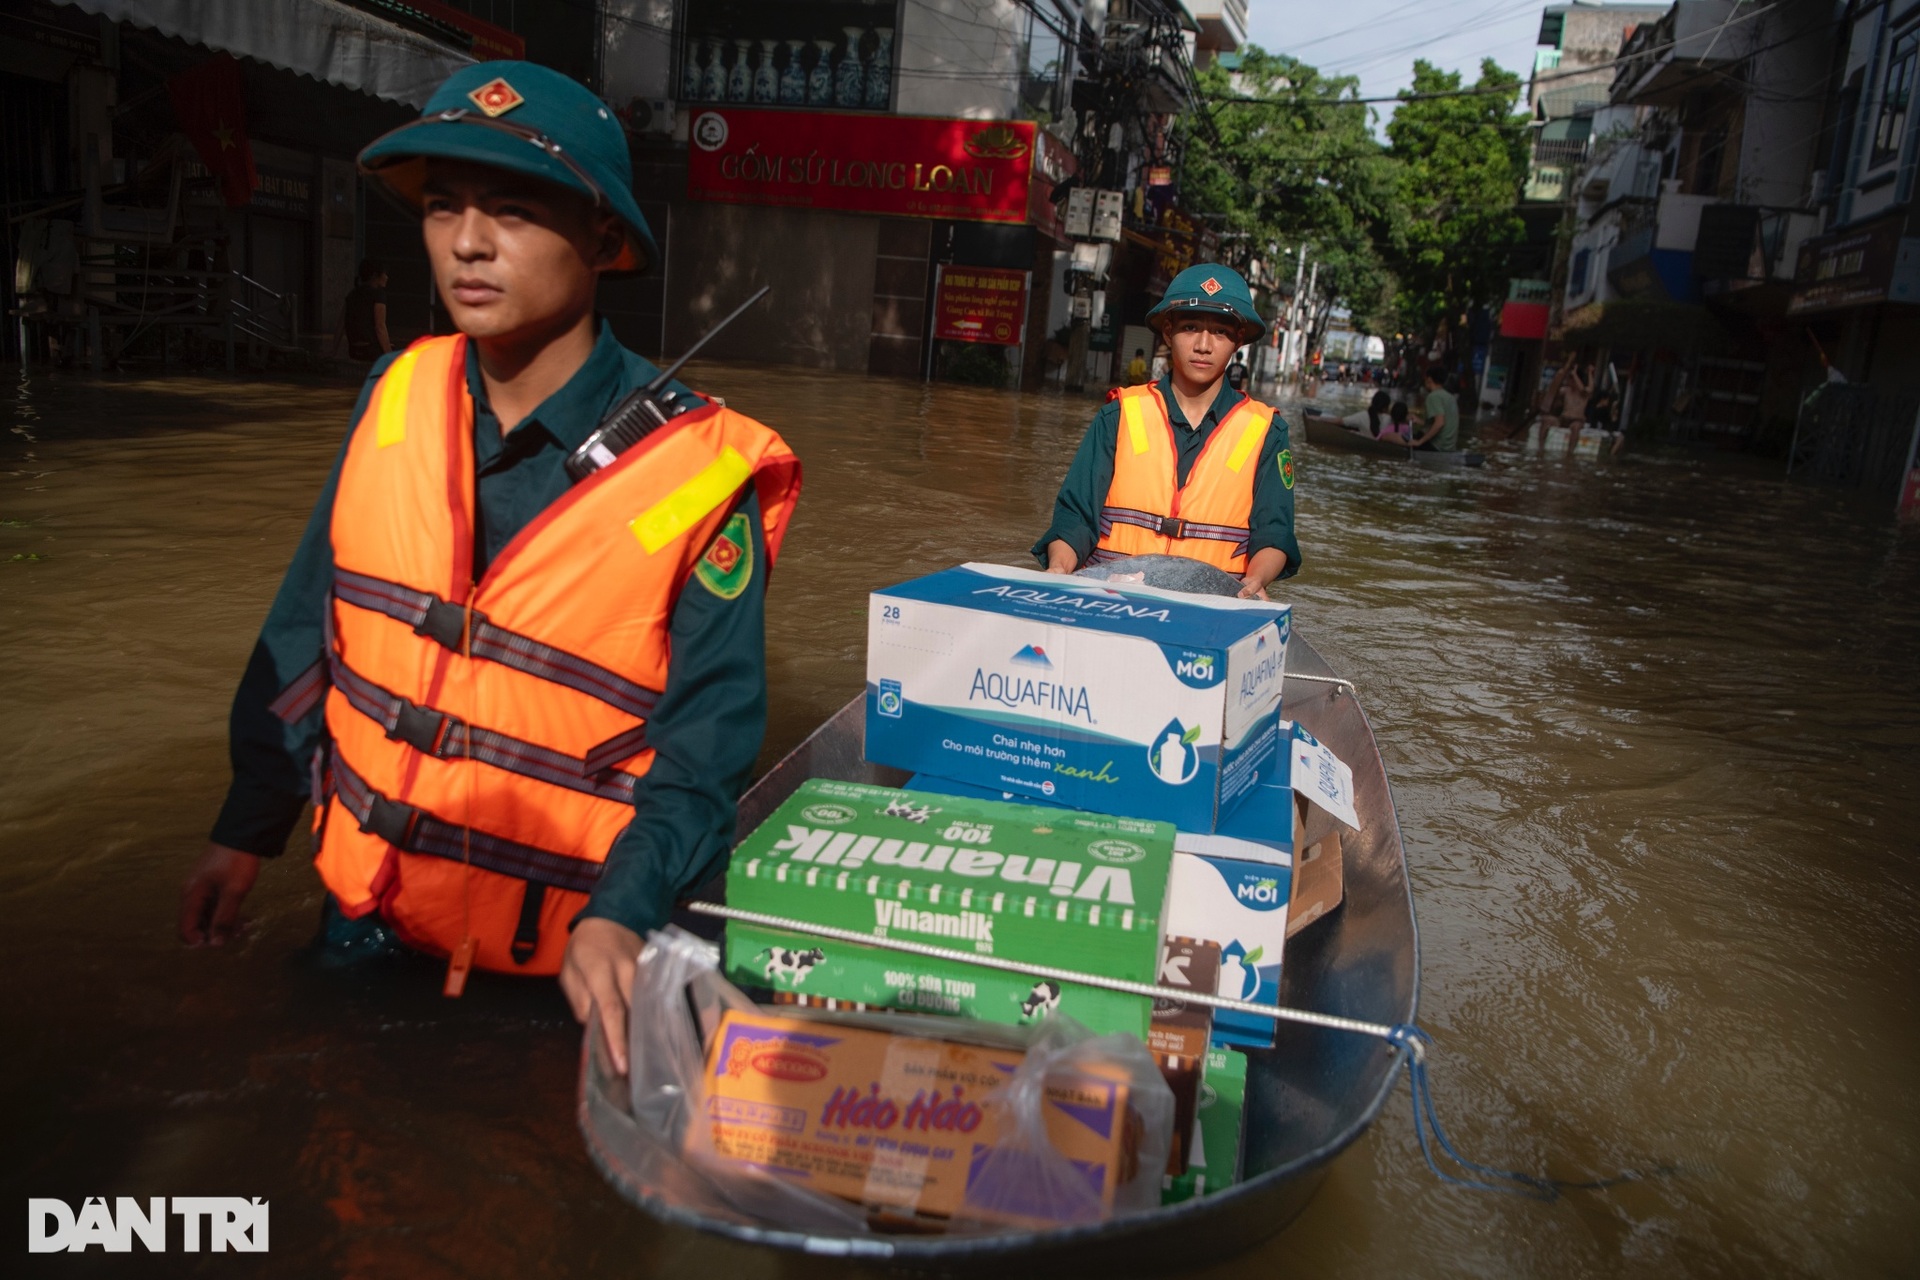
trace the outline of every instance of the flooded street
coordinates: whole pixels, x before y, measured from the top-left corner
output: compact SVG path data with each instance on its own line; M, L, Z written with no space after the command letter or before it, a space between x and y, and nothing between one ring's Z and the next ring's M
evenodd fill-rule
M1422 933L1421 1023L1437 1038L1433 1089L1453 1138L1476 1159L1577 1180L1661 1167L1662 1176L1545 1205L1445 1188L1422 1164L1402 1089L1292 1229L1215 1276L1895 1275L1920 1269L1920 838L1920 540L1834 493L1783 484L1778 468L1677 456L1545 460L1495 443L1486 470L1449 474L1310 450L1295 432L1302 575L1279 585L1305 635L1361 691L1395 787ZM477 977L462 1001L441 1000L437 962L341 974L305 962L321 895L301 837L260 879L245 940L223 952L184 952L173 940L175 895L225 793L227 705L256 631L347 423L352 385L40 377L0 389L0 958L11 978L0 1030L7 1203L33 1196L243 1195L273 1202L270 1255L33 1258L38 1275L454 1276L805 1275L804 1264L657 1226L614 1194L588 1163L573 1118L579 1034L553 984ZM807 464L806 491L770 592L771 761L862 687L867 590L971 558L1023 563L1094 401L706 364L689 378L781 430Z

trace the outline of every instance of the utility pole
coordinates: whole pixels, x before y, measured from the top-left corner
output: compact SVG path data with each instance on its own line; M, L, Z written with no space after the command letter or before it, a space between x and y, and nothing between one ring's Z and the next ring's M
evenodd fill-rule
M1287 331L1285 348L1282 353L1281 372L1283 379L1291 375L1297 358L1297 322L1302 284L1304 280L1306 247L1304 243L1299 248L1295 282L1287 313Z
M1317 289L1317 281L1318 261L1312 264L1305 297L1306 299L1302 317L1304 328L1301 345L1301 357L1304 364L1308 357L1307 338L1312 330L1314 311L1313 299Z

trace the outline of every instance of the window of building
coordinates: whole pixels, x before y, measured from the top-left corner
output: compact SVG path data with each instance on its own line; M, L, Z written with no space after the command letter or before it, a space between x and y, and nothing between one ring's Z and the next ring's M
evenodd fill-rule
M1908 112L1915 72L1916 50L1920 48L1920 31L1910 31L1896 41L1889 57L1873 137L1868 168L1877 168L1898 159L1906 135Z
M1591 249L1582 248L1573 254L1569 269L1568 291L1570 296L1582 294L1587 291L1591 260Z
M1075 31L1075 20L1047 0L1036 0L1025 12L1027 28L1021 83L1021 96L1024 113L1043 124L1052 123L1064 113L1073 70L1073 48L1064 34Z

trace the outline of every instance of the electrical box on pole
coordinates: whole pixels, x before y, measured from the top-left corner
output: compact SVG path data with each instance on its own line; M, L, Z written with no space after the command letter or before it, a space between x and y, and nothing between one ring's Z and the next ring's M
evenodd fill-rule
M1085 187L1076 187L1068 192L1065 216L1065 233L1071 238L1085 238L1091 236L1091 227L1094 214L1095 190Z

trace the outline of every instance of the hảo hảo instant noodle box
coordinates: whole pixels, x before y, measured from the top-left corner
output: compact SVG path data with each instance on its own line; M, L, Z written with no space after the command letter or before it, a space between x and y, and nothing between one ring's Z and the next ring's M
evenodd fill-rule
M870 761L1051 800L1075 809L1165 819L1193 831L1209 831L1274 768L1290 611L1284 604L1177 593L970 563L871 594L867 676L866 755Z
M683 1139L689 1159L722 1169L748 1169L775 1174L785 1182L912 1219L947 1219L964 1212L976 1220L1042 1227L1054 1224L1045 1195L1027 1196L1020 1187L991 1185L1007 1171L987 1158L1011 1121L992 1096L1024 1060L1021 1051L904 1035L852 1025L729 1010L707 1046L704 1095ZM1140 1174L1138 1155L1144 1136L1123 1070L1103 1074L1095 1064L1078 1064L1069 1072L1048 1073L1042 1108L1047 1139L1097 1197L1102 1217L1113 1212L1116 1190ZM1062 1202L1083 1210L1089 1197L1079 1193Z
M813 779L804 784L733 850L726 878L729 906L868 935L1141 982L1154 981L1175 830L1168 823ZM726 930L725 970L735 983L802 995L1009 1024L1031 1023L1063 1011L1096 1032L1123 1031L1147 1038L1151 998L731 921Z

